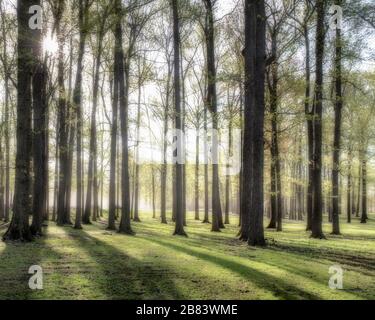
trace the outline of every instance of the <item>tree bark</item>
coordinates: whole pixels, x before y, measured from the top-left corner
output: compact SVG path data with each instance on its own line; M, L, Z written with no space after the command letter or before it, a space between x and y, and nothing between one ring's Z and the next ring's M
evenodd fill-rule
M265 246L263 223L264 207L263 181L264 149L264 118L265 104L264 100L265 86L265 5L263 0L254 1L248 0L245 3L245 48L244 52L245 62L245 95L244 118L243 157L243 168L242 195L243 193L241 208L242 221L241 226L240 239L247 241L250 246Z
M342 86L342 67L341 63L342 55L342 50L341 31L338 27L336 31L335 60L334 64L335 72L335 115L333 157L332 184L332 234L336 235L340 235L340 224L339 220L340 210L339 200L340 190L339 182L340 166L341 142L342 111L343 107ZM335 0L336 5L340 6L342 1L340 0Z
M199 131L199 124L198 122L196 129L196 150L195 173L195 193L194 197L195 203L195 220L199 221L200 219L200 205L199 196L200 195L199 188L199 184L200 154L200 150L199 146L200 142Z
M180 74L180 22L178 0L172 0L173 30L174 63L174 96L175 108L174 112L175 120L175 126L176 130L181 132L182 128L181 107L181 97ZM175 211L175 230L174 235L186 236L184 229L183 195L183 164L179 163L178 158L175 165L175 173L176 177L174 182L176 210ZM177 150L175 153L176 159L179 150L181 152L183 147L181 139L177 138Z
M367 156L365 151L363 152L362 161L362 201L361 220L361 224L366 224L368 219L367 210L368 206L367 205Z
M83 205L82 197L83 193L82 182L82 127L83 123L82 114L82 81L83 63L83 59L85 48L87 32L86 24L89 3L88 0L79 0L79 35L80 35L76 74L75 87L73 93L73 105L76 112L76 139L77 143L76 148L76 179L77 191L76 198L76 215L74 229L82 229L81 222L88 224L90 223L90 217L85 217L82 221L82 203Z
M322 228L322 168L322 124L323 102L323 63L324 53L325 31L324 24L325 8L324 0L317 0L316 3L317 18L316 39L316 68L315 91L313 126L314 130L313 167L312 175L313 189L313 204L312 227L312 238L316 238L321 239L325 238Z
M11 222L8 229L3 237L4 240L12 240L31 241L32 237L29 226L30 202L30 194L31 178L30 169L32 150L32 94L31 90L32 76L37 64L35 57L38 55L33 51L38 40L38 30L32 30L29 26L29 20L34 13L29 14L29 8L34 5L40 5L40 1L36 0L18 0L17 5L18 35L18 45L17 49L18 53L17 66L18 73L17 82L17 128L16 132L17 136L16 166L15 179L15 189L13 205L13 214Z
M97 186L98 182L97 175L97 125L96 116L97 110L99 89L100 71L102 51L102 45L103 39L105 32L105 19L106 18L102 17L97 38L97 46L98 44L97 55L95 61L94 75L93 88L93 102L91 116L90 141L88 173L87 182L87 188L85 209L83 217L84 222L90 222L90 215L95 222L97 218L98 206L98 197ZM92 211L92 195L94 202L93 213Z
M33 89L34 132L33 135L33 157L34 175L33 198L33 218L30 230L34 236L42 236L42 224L45 216L46 204L46 190L48 186L45 183L46 173L45 169L47 157L46 152L47 148L46 133L48 129L47 119L47 115L46 84L47 78L46 69L46 65L42 63L41 58L42 43L41 32L39 33L35 51L39 59L33 79L32 85Z
M121 233L133 235L134 233L131 227L130 210L130 194L129 189L130 185L129 176L129 160L128 137L128 103L129 87L130 55L125 59L124 53L122 45L123 41L122 18L122 12L123 8L120 0L116 0L117 18L115 30L115 45L118 58L118 74L119 96L119 101L120 113L122 150L121 173L121 217L119 231Z
M117 154L118 144L117 140L118 126L119 96L118 89L118 60L117 47L114 51L113 89L112 112L111 135L110 167L109 195L109 204L108 225L107 230L116 230L115 221L116 220L117 202L116 196L118 192L116 186L117 159Z
M212 118L213 137L212 138L212 157L213 161L212 168L212 232L219 232L221 228L224 228L221 205L220 194L219 166L218 163L219 159L218 148L218 120L217 99L216 76L217 78L215 51L214 19L213 12L213 2L210 0L203 0L206 8L206 21L207 19L205 34L206 41L207 67L207 96L206 101L208 110L211 112Z

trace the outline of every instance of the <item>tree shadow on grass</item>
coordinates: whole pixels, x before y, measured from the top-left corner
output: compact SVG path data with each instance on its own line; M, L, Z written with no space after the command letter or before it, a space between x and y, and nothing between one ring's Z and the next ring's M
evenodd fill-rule
M333 262L337 264L341 264L356 268L363 268L369 270L370 272L367 272L362 269L362 273L371 276L373 271L375 271L375 259L367 256L355 254L351 254L348 252L343 251L339 251L332 249L319 248L309 247L304 246L304 247L299 246L290 244L275 243L267 248L279 252L285 252L304 256L306 258L311 258L319 260L326 259Z
M312 293L307 292L288 283L278 278L237 262L231 261L231 260L219 257L206 253L201 252L188 248L154 239L153 238L152 242L160 245L195 257L217 265L235 273L257 285L260 288L264 288L275 295L277 297L288 300L297 300L301 299L316 300L322 299L320 297ZM143 240L152 241L148 239L144 238Z
M173 281L173 270L162 264L157 266L143 262L127 255L123 252L83 231L79 231L80 234L75 233L75 237L78 242L77 245L88 253L95 261L98 269L90 278L109 299L182 299L184 298L176 287Z

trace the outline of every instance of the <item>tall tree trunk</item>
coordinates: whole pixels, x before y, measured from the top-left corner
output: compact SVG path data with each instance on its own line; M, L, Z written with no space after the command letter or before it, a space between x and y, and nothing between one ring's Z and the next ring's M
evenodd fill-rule
M264 124L265 102L265 48L266 26L265 5L264 0L258 0L256 3L256 33L255 78L255 97L254 128L253 136L254 140L253 151L253 169L252 202L251 213L249 221L250 228L249 235L248 244L252 246L261 246L265 245L263 222L264 210L264 151Z
M204 0L206 11L206 21L207 19L205 34L206 41L207 67L207 107L210 111L212 116L212 126L213 130L212 143L212 157L213 161L212 168L212 232L219 232L221 228L224 228L220 197L220 190L219 169L218 160L219 162L218 145L218 109L217 105L216 70L215 45L213 3L211 0Z
M9 134L11 125L9 120L10 96L10 90L9 65L8 60L7 41L5 19L2 19L2 39L3 43L2 47L3 49L3 59L4 79L5 99L4 122L4 128L5 150L5 195L4 218L4 222L8 222L10 217L10 138Z
M129 159L128 136L128 105L129 87L130 83L129 78L130 72L130 56L127 57L126 62L122 45L123 41L122 18L122 5L120 0L116 0L117 13L118 11L115 32L115 36L116 40L115 45L118 56L118 74L119 96L119 103L120 111L122 151L121 172L121 217L119 231L121 233L132 235L134 233L131 227L130 210L130 194L129 189L130 185L129 176Z
M36 5L40 6L40 0L18 0L17 5L18 35L18 45L17 50L18 55L17 64L18 68L17 87L17 142L16 161L15 184L15 189L13 205L13 215L10 225L3 238L5 240L22 240L27 241L33 239L29 227L30 201L30 195L31 177L30 170L32 147L32 94L31 89L32 75L37 65L36 57L37 53L33 50L38 40L38 34L39 30L32 30L29 26L29 20L34 13L29 13L30 7Z
M166 87L166 100L163 113L164 118L163 123L163 143L162 152L163 162L161 166L161 177L160 181L161 185L161 224L167 224L166 208L167 204L166 196L167 188L167 173L168 169L167 162L167 157L168 143L167 139L168 129L169 111L170 95L170 86L172 74L172 68L171 63L172 62L168 61L168 71Z
M88 0L79 0L79 32L80 36L76 75L75 86L73 93L73 103L76 114L76 139L77 143L76 148L76 183L77 187L76 196L76 215L74 228L81 229L82 211L82 197L83 193L82 182L82 128L83 124L82 113L82 81L83 63L83 59L85 48L87 32L86 23L88 7L89 5ZM84 223L89 225L90 219L85 217Z
M10 215L10 143L9 130L10 126L9 119L9 80L7 76L5 79L5 124L4 128L5 148L5 199L4 218L4 222L8 222Z
M276 211L274 215L276 216L277 231L282 231L282 208L281 201L282 197L281 190L281 175L279 147L278 120L278 66L277 33L273 31L272 38L272 56L275 60L270 66L269 72L267 73L268 77L268 84L270 96L271 125L272 131L271 151L272 163L274 167L274 174L272 177L275 181L272 182L276 184L274 192L276 192L273 201L276 201L276 207L274 204Z
M156 188L155 173L155 169L156 168L152 167L152 203L153 219L156 219Z
M184 134L182 143L183 145L184 155L182 167L183 167L183 222L184 226L187 226L187 221L186 198L186 180L187 176L186 167L186 138L185 134L186 124L186 100L185 79L186 73L184 72L183 65L183 58L182 45L180 41L180 55L181 75L182 99L181 104L182 108L181 109L181 121L182 131Z
M245 47L244 51L245 69L244 94L244 119L242 157L242 185L241 208L241 217L240 240L248 241L250 228L250 219L252 207L252 195L253 173L253 152L254 136L253 131L255 103L255 89L254 85L255 81L255 62L256 40L256 17L257 13L255 1L249 0L245 0Z
M232 115L230 115L228 133L228 160L226 176L225 195L225 219L224 223L226 224L230 224L229 214L230 208L231 194L230 196L231 190L231 185L230 166L229 161L233 155L233 119ZM228 104L230 103L228 97Z
M209 218L209 183L208 178L209 180L208 165L208 144L207 137L208 136L205 136L204 143L204 216L203 223L210 223ZM207 132L208 128L207 119L207 108L205 108L204 113L204 129L205 135L208 133Z
M0 138L0 221L4 220L4 215L5 213L4 208L5 210L4 203L4 171L5 173L4 166L3 147L2 140L3 140L1 135Z
M270 172L270 182L271 186L270 188L271 192L270 197L270 205L271 213L270 222L267 228L270 229L276 229L277 225L277 195L276 174L276 170L275 163L272 159L271 161ZM272 145L271 146L271 159L275 158L274 157L274 149Z
M111 135L110 167L109 195L108 229L109 230L116 230L115 222L116 218L117 208L118 200L117 202L116 195L118 194L116 186L117 159L118 144L117 142L118 122L119 99L118 84L118 60L117 47L114 51L113 90L112 112Z
M94 75L93 88L93 102L91 116L90 141L89 162L88 169L87 186L86 201L84 214L82 219L84 223L90 223L90 219L91 213L92 215L93 221L96 221L98 208L97 191L97 131L96 116L97 110L99 89L100 71L102 51L102 44L105 31L105 20L106 19L102 18L97 38L97 43L98 47L97 54L95 61ZM94 208L93 213L92 210L92 195L94 198Z
M38 236L42 236L42 225L45 215L46 205L46 190L45 177L46 173L45 169L47 157L46 156L46 148L47 116L46 86L47 78L46 69L46 65L42 63L41 59L42 41L41 32L39 32L35 51L39 59L36 71L34 75L32 84L33 88L34 131L33 138L33 157L34 175L33 198L33 218L30 230L33 235Z
M57 148L56 153L59 157L59 168L58 181L57 210L57 225L61 226L70 221L66 221L66 197L68 166L68 138L67 109L68 105L67 104L64 75L64 38L61 27L61 20L65 7L64 0L59 0L58 4L54 11L55 22L56 26L56 33L58 45L58 90L59 94L58 103L58 127L56 135L58 148Z
M342 53L342 49L341 32L340 28L336 28L335 63L334 61L335 75L335 115L333 157L332 184L332 229L332 234L336 235L340 235L340 227L339 218L340 212L339 197L340 193L339 186L340 162L341 144L341 130L343 102L342 91L342 67L341 63ZM336 5L340 6L342 2L341 0L335 0Z
M362 157L362 202L361 219L361 223L363 224L367 223L368 218L367 211L368 206L367 205L367 158L366 151L364 151Z
M247 241L250 246L261 246L265 245L263 224L264 206L263 180L264 152L264 116L265 104L264 100L265 84L265 5L263 0L255 1L247 0L245 3L245 47L244 53L245 59L245 99L244 122L243 161L243 177L242 190L243 194L241 207L242 219L240 239Z
M361 204L361 200L362 182L362 168L361 155L359 152L359 160L360 162L358 166L358 180L356 205L355 206L355 213L357 218L360 217Z
M347 222L350 223L351 223L352 208L353 207L352 202L354 199L352 196L352 190L353 186L352 177L352 148L350 145L348 155L348 167L347 186Z
M313 183L313 204L312 227L312 238L316 238L320 239L325 238L322 228L322 125L323 103L323 63L324 53L325 31L324 23L325 9L325 0L317 0L316 3L317 18L316 45L316 71L315 88L314 115L313 120L314 134L313 173L312 181Z
M195 173L195 193L194 197L195 203L195 220L199 221L200 219L200 203L199 198L200 194L199 187L199 180L200 154L200 150L199 146L200 142L199 131L199 124L198 122L196 129L196 150Z
M311 78L310 55L310 49L309 30L307 25L304 26L305 54L305 82L306 86L305 91L305 110L307 130L308 160L307 199L307 223L306 230L311 232L312 222L313 200L313 184L312 180L313 174L313 112L311 109Z
M181 96L180 73L180 22L178 0L172 0L173 30L174 61L174 96L175 108L174 112L175 120L175 125L176 131L181 132L182 128L181 107ZM175 224L175 235L186 236L184 229L183 195L183 166L177 158L176 160L175 169L175 183L174 187L175 193L175 201L176 205L175 216L176 219ZM176 158L179 152L181 152L183 147L181 137L177 137L176 153L175 154Z
M166 209L166 195L167 189L166 191L167 185L167 152L168 144L167 140L168 126L168 110L164 110L164 124L163 145L163 163L161 167L161 223L163 224L167 224ZM169 95L167 92L167 103L169 102L168 95Z
M137 222L141 222L139 215L139 203L140 183L139 178L140 174L139 155L140 136L141 114L141 79L142 75L141 74L140 61L138 61L138 90L137 113L137 120L136 127L137 125L136 134L136 152L135 161L136 161L135 165L134 190L134 221Z

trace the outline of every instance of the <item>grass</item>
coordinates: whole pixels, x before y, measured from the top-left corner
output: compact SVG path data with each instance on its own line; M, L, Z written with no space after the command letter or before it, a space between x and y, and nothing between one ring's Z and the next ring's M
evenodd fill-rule
M356 220L350 225L342 223L343 236L329 236L330 225L325 224L328 240L311 240L302 223L285 222L285 231L281 233L267 231L268 246L264 249L252 248L236 240L237 227L234 223L219 234L210 232L210 226L189 219L188 238L173 237L173 224L163 225L143 214L141 223L133 224L137 236L126 236L106 231L104 222L86 227L81 232L68 227L60 228L51 223L46 230L46 236L31 243L0 243L0 299L346 299L375 299L375 221L371 220L367 225L362 225ZM44 273L44 290L34 292L28 288L28 268L32 265L41 265ZM344 270L344 290L332 290L328 287L329 267L339 264Z

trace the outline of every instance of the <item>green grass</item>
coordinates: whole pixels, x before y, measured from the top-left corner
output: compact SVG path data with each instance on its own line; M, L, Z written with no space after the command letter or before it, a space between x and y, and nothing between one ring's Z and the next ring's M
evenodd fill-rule
M312 240L304 230L304 224L285 222L285 231L281 233L267 231L268 246L264 249L252 248L236 240L237 227L235 223L219 234L210 232L210 226L189 219L188 238L172 237L173 225L163 225L143 214L141 223L133 225L137 235L133 237L105 231L105 225L100 223L87 227L82 231L75 231L71 227L59 228L52 223L46 230L46 236L31 243L0 243L0 299L375 299L375 220L366 225L361 225L355 220L352 225L342 224L343 236L328 236L328 240ZM28 268L32 265L41 265L44 272L44 290L34 292L28 288ZM344 290L332 290L328 288L329 275L328 270L333 265L340 265L344 270ZM328 235L331 226L327 224L325 228Z

